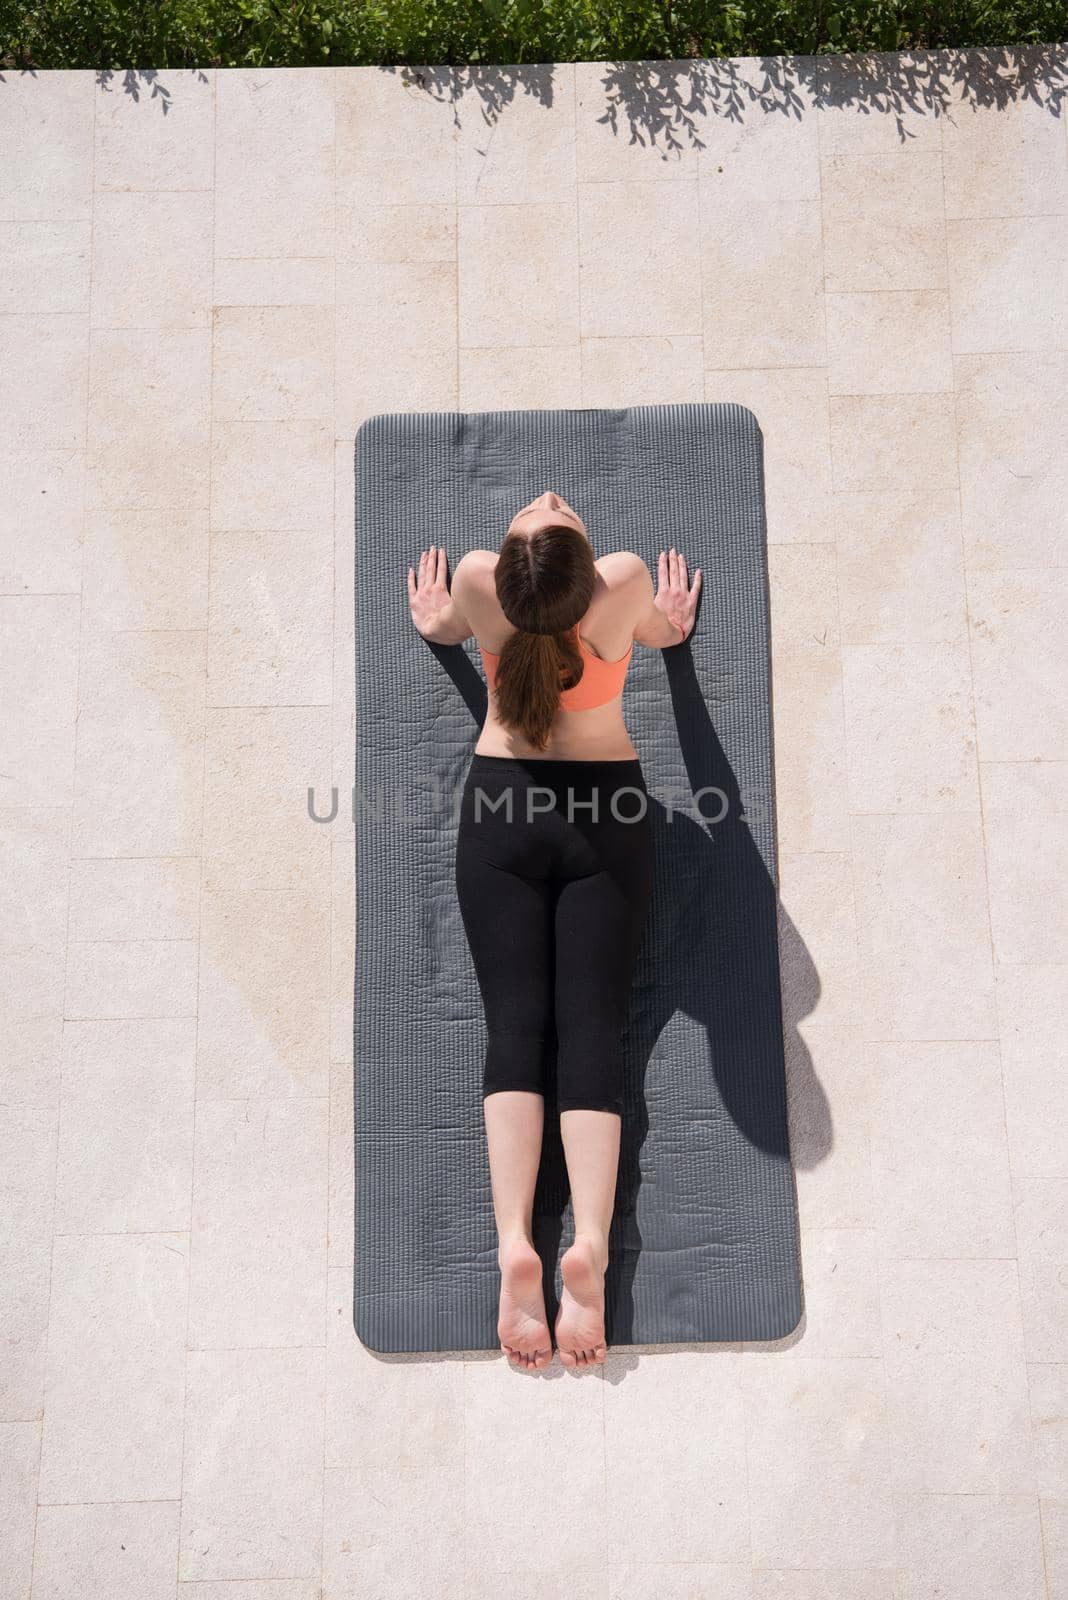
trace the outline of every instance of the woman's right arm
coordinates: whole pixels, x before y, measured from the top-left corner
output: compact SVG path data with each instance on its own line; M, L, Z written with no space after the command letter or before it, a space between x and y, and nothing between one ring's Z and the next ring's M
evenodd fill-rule
M668 551L661 551L659 556L657 587L654 594L652 577L644 561L637 557L634 579L638 620L634 628L634 639L646 647L663 649L682 643L692 632L703 575L698 567L690 584L685 558L673 547Z

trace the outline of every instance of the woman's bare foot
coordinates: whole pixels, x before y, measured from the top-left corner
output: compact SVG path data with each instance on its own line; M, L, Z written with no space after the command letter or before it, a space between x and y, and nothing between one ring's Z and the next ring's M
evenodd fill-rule
M607 1249L584 1236L578 1236L561 1259L563 1287L555 1328L556 1343L563 1365L574 1368L585 1369L603 1363L606 1355L604 1319L604 1276L607 1263Z
M544 1302L541 1258L526 1239L514 1239L500 1249L501 1284L498 1333L502 1349L516 1369L530 1371L546 1367L553 1356Z

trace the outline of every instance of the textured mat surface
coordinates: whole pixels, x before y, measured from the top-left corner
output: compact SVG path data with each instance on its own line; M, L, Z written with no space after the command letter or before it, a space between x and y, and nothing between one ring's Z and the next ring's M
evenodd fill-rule
M362 425L356 439L356 739L357 948L355 980L356 1252L353 1322L362 1341L379 1352L494 1348L498 1273L481 1104L484 1021L452 883L457 804L486 704L474 642L451 648L430 646L414 631L407 612L406 568L431 541L445 545L452 569L468 547L496 548L515 510L546 488L556 489L583 513L597 554L630 547L654 568L659 548L674 543L705 576L697 627L689 642L664 653L636 647L623 707L651 792L658 882L638 964L626 1037L627 1102L607 1293L608 1337L612 1344L781 1339L796 1326L801 1308L794 1180L789 1156L779 971L762 442L755 416L740 405L693 405L603 410L378 415ZM534 1235L544 1261L550 1321L572 1223L557 1120L549 1108Z

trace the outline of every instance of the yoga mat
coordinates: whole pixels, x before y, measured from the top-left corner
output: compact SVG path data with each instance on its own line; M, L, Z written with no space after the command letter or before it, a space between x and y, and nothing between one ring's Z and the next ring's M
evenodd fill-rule
M646 773L654 827L656 887L638 962L625 1038L626 1092L622 1153L606 1295L607 1336L611 1345L781 1339L797 1325L801 1309L795 1190L789 1151L778 947L767 577L761 436L754 414L736 404L696 404L630 408L374 415L356 436L356 617L355 1328L364 1344L379 1352L494 1349L499 1278L481 1100L485 1023L453 886L456 809L487 701L475 645L432 647L416 633L407 611L406 568L431 541L446 546L451 572L468 547L497 548L515 511L547 488L560 492L584 517L597 555L624 547L641 553L655 575L658 549L675 544L705 576L696 630L687 643L663 652L636 646L624 694L624 716ZM573 1231L556 1111L550 1101L535 1211L535 1242L543 1258L550 1325L559 1286L558 1260Z

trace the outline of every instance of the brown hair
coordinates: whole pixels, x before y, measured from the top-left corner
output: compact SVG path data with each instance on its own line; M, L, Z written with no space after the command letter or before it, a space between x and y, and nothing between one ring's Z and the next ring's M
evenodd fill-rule
M503 541L495 571L495 589L504 614L516 630L502 648L496 676L497 713L502 724L519 730L534 748L544 749L558 708L561 691L576 686L583 675L583 663L572 629L586 613L593 595L597 575L589 539L570 525L545 526L529 536L509 532Z

